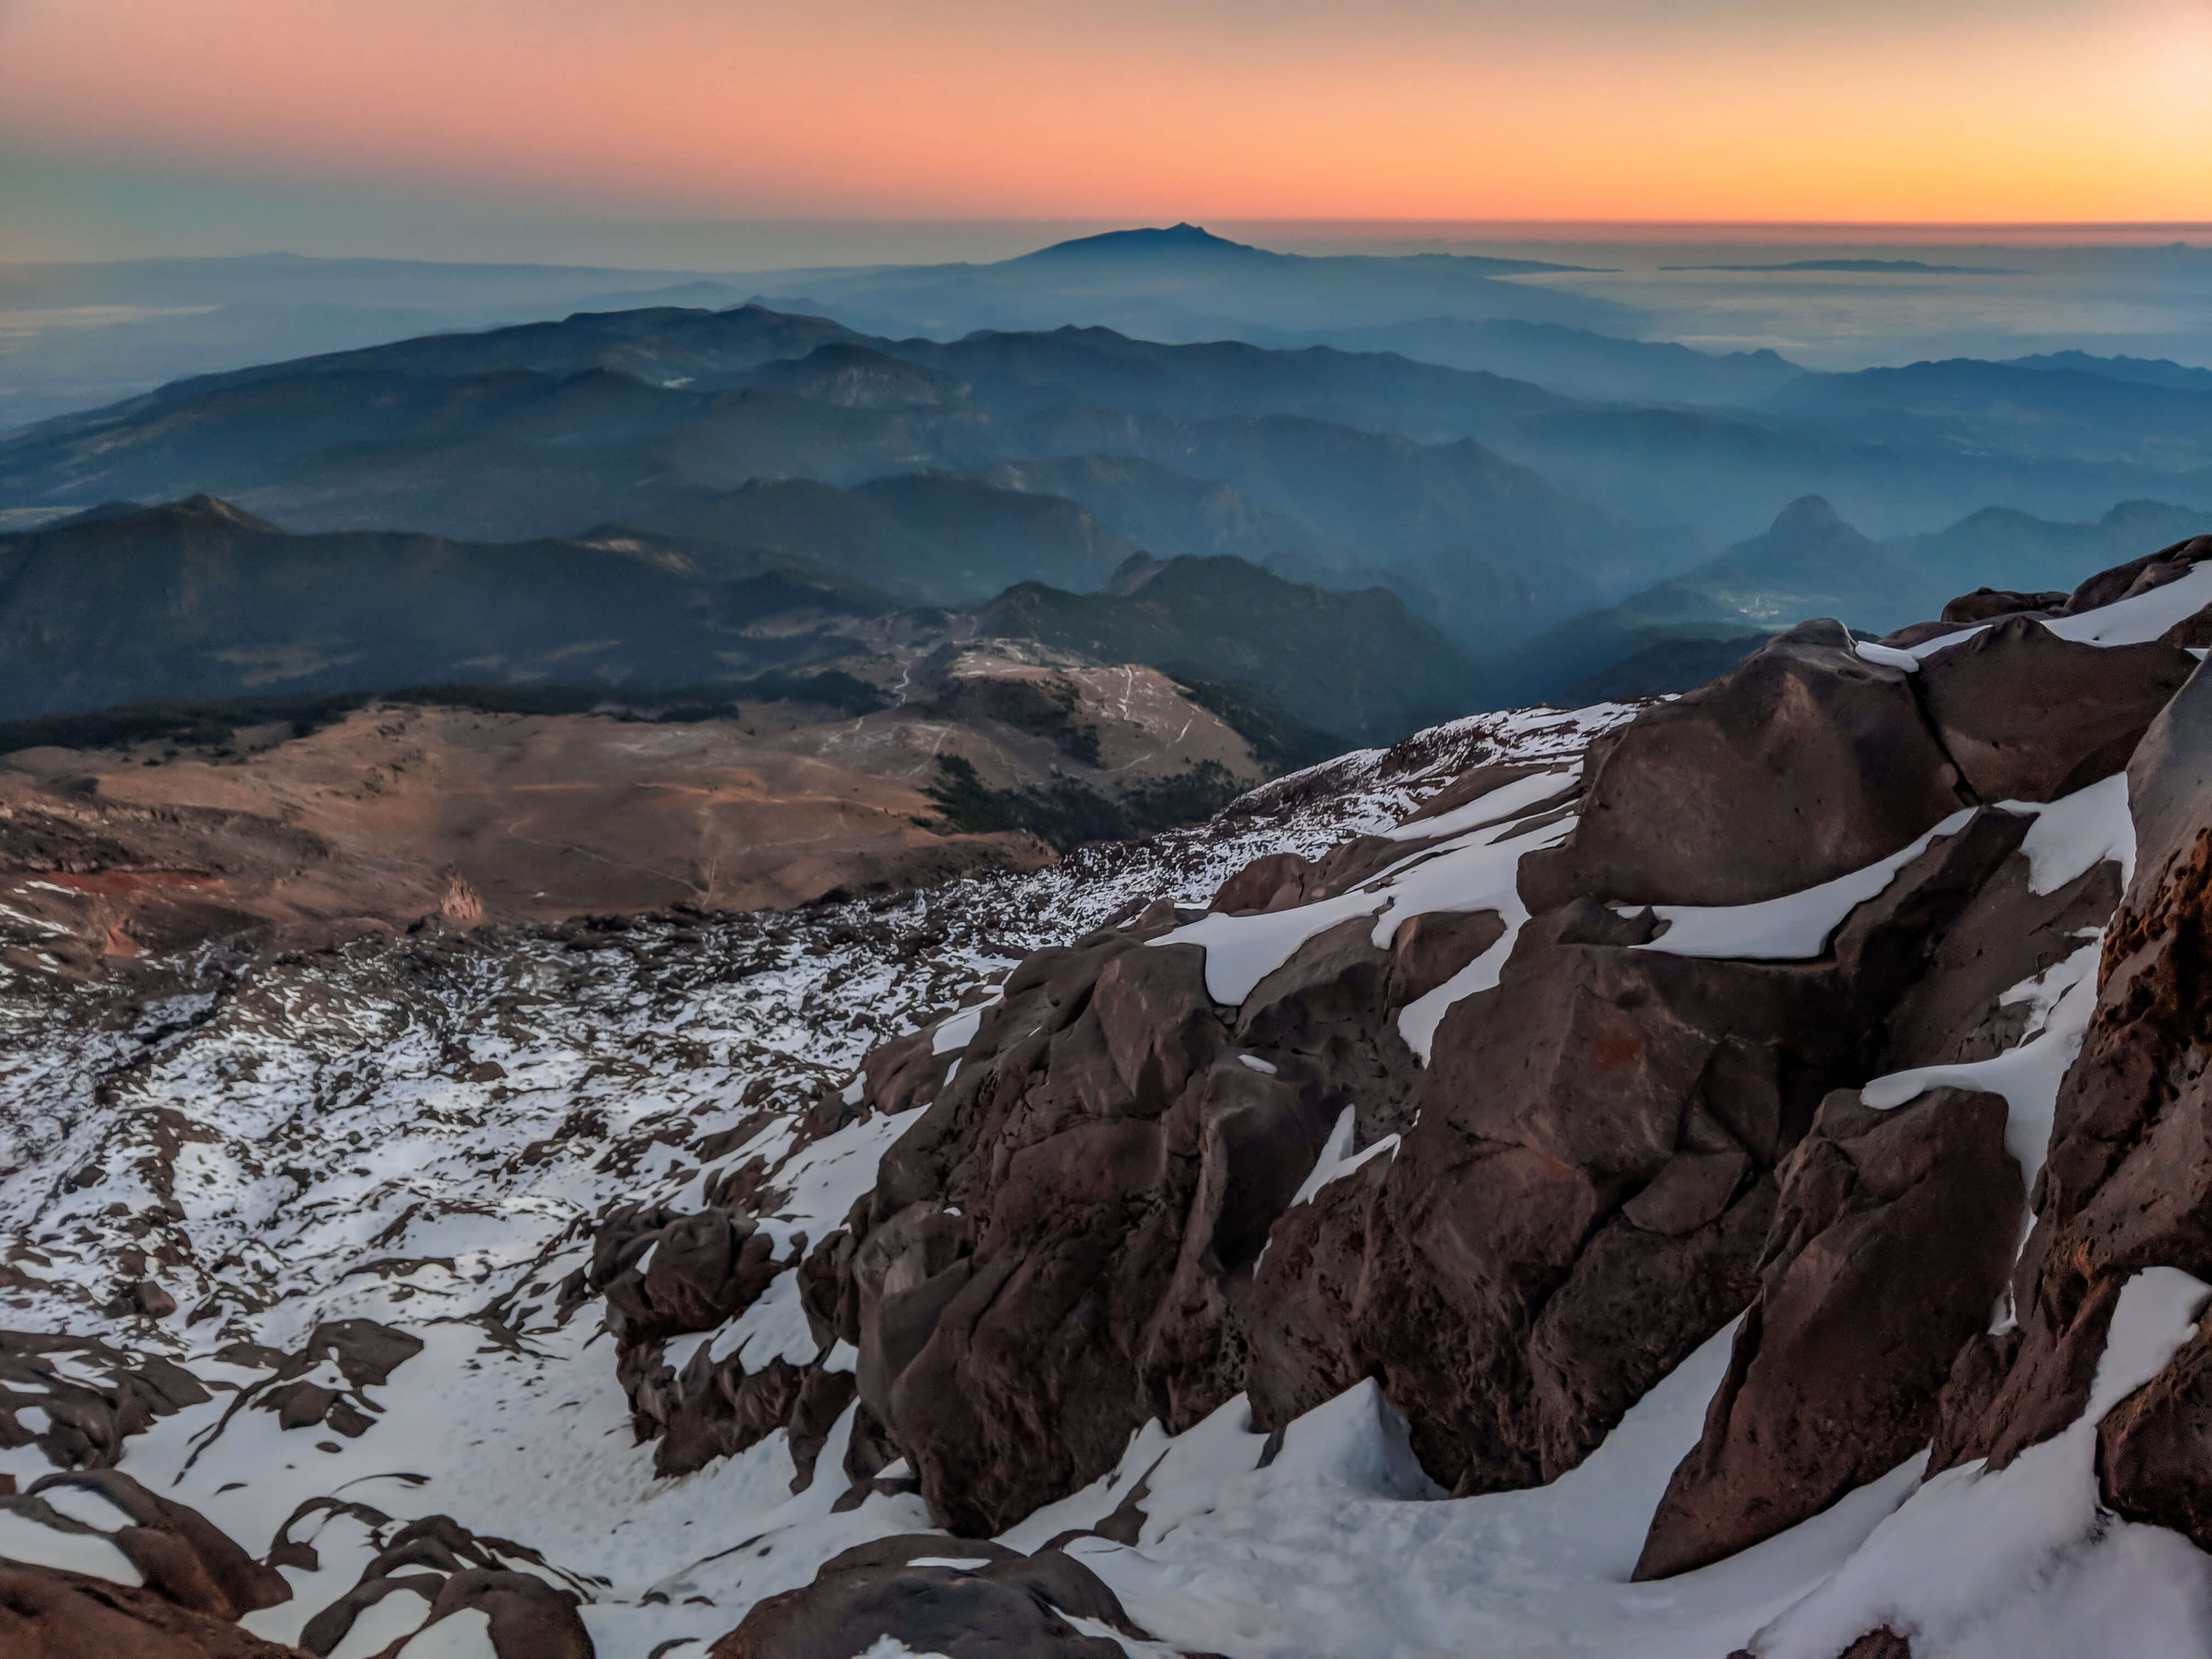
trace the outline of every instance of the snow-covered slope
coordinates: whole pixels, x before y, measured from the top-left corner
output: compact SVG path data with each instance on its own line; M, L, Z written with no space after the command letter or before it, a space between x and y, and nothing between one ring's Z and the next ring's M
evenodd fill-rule
M54 1376L112 1395L113 1372L155 1356L188 1369L210 1394L121 1442L120 1466L150 1488L193 1505L259 1555L302 1502L337 1492L404 1520L435 1514L532 1546L591 1590L584 1616L605 1656L644 1655L673 1636L717 1637L760 1595L803 1583L843 1543L927 1522L911 1497L830 1516L842 1479L796 1495L781 1434L740 1457L671 1481L653 1478L652 1446L636 1446L597 1299L561 1310L557 1283L586 1261L599 1220L628 1205L696 1208L713 1181L761 1157L782 1194L769 1229L820 1239L874 1182L877 1158L906 1125L878 1113L849 1122L857 1065L870 1048L978 996L1020 956L1163 896L1190 907L1261 854L1320 854L1348 836L1389 827L1471 763L1570 755L1629 709L1480 716L1274 783L1214 824L1127 848L1097 848L1036 875L963 882L884 904L828 907L787 916L678 917L525 933L441 930L299 955L216 946L140 973L76 986L21 972L1 989L0 1231L7 1237L6 1328L80 1336L100 1346L53 1353ZM350 1387L327 1358L303 1380L346 1391L373 1425L359 1434L279 1430L275 1413L231 1409L323 1325L369 1319L423 1340L385 1384ZM373 1530L343 1516L324 1527L319 1571L289 1569L298 1598L248 1619L263 1633L289 1639L369 1561ZM51 1471L40 1382L0 1357L0 1437L22 1438L0 1462L23 1485ZM744 1571L695 1565L756 1534L790 1529L795 1542ZM805 1318L779 1293L750 1322L797 1351ZM690 1571L715 1580L710 1605L653 1589ZM130 1294L143 1283L175 1310L146 1318Z

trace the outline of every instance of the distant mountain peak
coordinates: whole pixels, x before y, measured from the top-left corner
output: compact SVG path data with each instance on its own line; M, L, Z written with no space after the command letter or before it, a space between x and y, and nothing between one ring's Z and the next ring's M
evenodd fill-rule
M1060 242L1023 257L1024 260L1155 257L1170 254L1268 258L1285 257L1216 235L1195 225L1184 221L1169 228L1140 228L1114 231Z
M212 494L199 493L174 502L160 505L149 509L151 514L190 520L233 528L267 533L282 533L279 526Z
M123 500L106 501L46 527L53 530L125 520L184 520L266 532L281 533L280 527L211 494L199 493L179 500L150 504Z
M1773 521L1768 533L1780 535L1831 530L1842 525L1843 521L1827 500L1818 495L1808 495L1798 498L1784 507Z

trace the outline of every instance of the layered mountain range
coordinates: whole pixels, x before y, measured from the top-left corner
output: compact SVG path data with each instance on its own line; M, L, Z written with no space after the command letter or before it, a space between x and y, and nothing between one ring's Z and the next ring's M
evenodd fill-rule
M2212 814L2212 538L2144 549L2069 589L1986 586L1876 640L1802 621L1684 696L1470 717L1264 784L1199 828L782 916L714 912L494 924L449 909L408 931L327 938L252 921L63 975L9 898L7 1274L0 1377L0 1629L27 1653L196 1656L1080 1656L1559 1653L1836 1659L2199 1652L2212 1626L2211 1242L2196 975ZM57 916L152 864L87 846L13 878Z
M1343 739L1387 740L1455 709L1680 690L1722 669L1796 617L1822 611L1880 632L1975 584L2066 586L2134 546L2201 528L2202 459L2211 396L2201 370L2080 356L1828 375L1589 333L1522 316L1462 319L1460 357L1551 376L1556 386L1370 349L1143 342L1097 326L897 338L754 303L720 312L664 306L410 341L205 376L0 437L0 536L10 715L143 702L485 681L659 691L859 655L883 664L884 617L935 606L1108 667L1121 659L1219 679ZM1311 286L1334 261L1288 260L1188 230L1078 243L1036 256L1054 282L1183 284L1200 266ZM1238 559L1291 586L1220 563L1153 589L1145 621L1114 620L1109 583L1141 552L1144 562ZM1513 284L1460 262L1356 261L1422 282ZM1345 629L1297 635L1298 586L1344 593ZM1344 343L1429 350L1402 323L1374 322ZM207 496L193 521L130 503ZM1768 526L1700 563L1720 538ZM1028 583L1070 599L1013 598Z

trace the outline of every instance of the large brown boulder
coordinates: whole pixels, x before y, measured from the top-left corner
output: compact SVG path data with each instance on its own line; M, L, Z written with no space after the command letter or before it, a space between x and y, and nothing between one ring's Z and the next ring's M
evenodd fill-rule
M876 1192L818 1255L845 1255L844 1285L813 1296L860 1352L858 1382L870 1454L850 1471L866 1478L896 1449L908 1459L935 1518L957 1532L987 1535L1114 1467L1131 1432L1154 1416L1180 1431L1243 1389L1248 1348L1237 1336L1257 1258L1346 1105L1385 1113L1405 1098L1413 1060L1389 1026L1399 958L1371 944L1364 926L1325 933L1264 981L1235 1018L1210 1001L1199 948L1152 944L1176 919L1164 915L1033 957L1007 979L1003 1001L985 1013L952 1080L883 1159Z
M0 1651L11 1659L307 1659L298 1650L265 1641L244 1631L227 1618L181 1607L151 1589L123 1586L76 1573L0 1563Z
M2212 535L2198 535L2087 578L2070 595L2065 608L2068 614L2079 614L2144 593L2186 575L2196 562L2212 558Z
M1778 636L1714 684L1652 708L1593 746L1582 817L1567 844L1523 860L1520 890L1534 914L1581 896L1637 904L1738 905L1802 890L1879 861L1972 799L1921 713L1910 674L1859 656L1840 623L1819 620Z
M2053 800L2122 769L2152 720L2195 669L2196 660L2177 646L2158 643L2106 647L2066 641L2030 617L2014 615L1922 659L1920 672L1927 711L1943 747L1981 800Z
M2197 1334L2152 1382L2116 1406L2099 1424L2097 1461L2100 1497L2106 1508L2130 1521L2168 1528L2186 1536L2201 1549L2212 1551L2212 1343L2201 1325Z
M451 1615L472 1612L482 1614L499 1659L592 1659L593 1646L577 1610L582 1601L580 1580L550 1566L537 1551L504 1538L477 1534L444 1515L435 1515L401 1525L368 1506L325 1498L303 1505L279 1532L270 1557L307 1555L302 1565L313 1565L313 1547L290 1542L290 1525L324 1510L343 1510L365 1522L378 1551L350 1590L321 1608L304 1626L300 1644L312 1655L327 1655L343 1644L361 1618L392 1601L377 1617L381 1627L409 1632L392 1640L396 1653Z
M280 1574L258 1562L197 1510L149 1491L118 1469L64 1472L40 1479L21 1495L0 1497L0 1508L63 1531L100 1531L131 1562L148 1589L181 1607L228 1620L290 1600L291 1588ZM88 1504L74 1495L82 1493L95 1500Z
M1332 1211L1364 1242L1319 1238L1305 1247L1316 1261L1361 1257L1349 1346L1411 1423L1413 1449L1433 1479L1462 1493L1541 1483L1575 1466L1643 1392L1749 1302L1775 1194L1771 1168L1847 1065L1843 999L1819 970L1696 960L1615 947L1531 943L1528 935L1500 988L1455 1006L1438 1031L1413 1127L1391 1161L1371 1212L1346 1195Z
M607 1306L619 1337L633 1345L675 1334L714 1329L751 1304L780 1269L773 1258L773 1242L749 1215L714 1208L673 1219L652 1234L641 1260L606 1285Z
M1940 613L1940 623L1954 627L1964 627L2021 613L2055 615L2068 603L2071 594L2063 591L2027 592L1994 589L1984 586L1948 601Z
M595 1647L578 1612L578 1597L529 1573L471 1568L451 1575L439 1593L423 1627L397 1650L402 1655L418 1646L451 1652L435 1634L441 1621L459 1615L478 1614L497 1659L594 1659Z
M2007 1105L2002 1097L1942 1089L1887 1113L1866 1107L1855 1090L1830 1096L1812 1133L1783 1164L1778 1206L1760 1267L1760 1291L1738 1328L1728 1374L1709 1409L1702 1438L1678 1467L1653 1519L1635 1577L1654 1579L1706 1565L1781 1532L1905 1461L1929 1441L1940 1390L1962 1345L1985 1326L2010 1265L2025 1194L2018 1165L2004 1149Z
M711 1659L852 1659L890 1637L910 1652L959 1659L1118 1659L1127 1650L1110 1636L1083 1633L1069 1622L1070 1614L1143 1640L1109 1589L1079 1562L1055 1549L1025 1556L992 1543L954 1541L933 1534L890 1536L846 1552L826 1563L806 1587L763 1600L710 1650Z

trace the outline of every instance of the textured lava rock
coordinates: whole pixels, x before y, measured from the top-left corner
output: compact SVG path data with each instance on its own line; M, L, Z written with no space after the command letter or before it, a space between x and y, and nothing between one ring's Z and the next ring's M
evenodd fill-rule
M1249 1351L1245 1381L1255 1422L1280 1425L1330 1401L1369 1374L1370 1364L1355 1335L1370 1288L1369 1267L1386 1224L1380 1211L1383 1185L1393 1166L1389 1152L1375 1153L1348 1175L1327 1183L1306 1203L1295 1206L1274 1224L1266 1253L1257 1264L1245 1334Z
M1208 908L1231 915L1256 914L1286 908L1307 902L1316 884L1316 866L1295 853L1279 853L1258 857L1225 881L1213 896Z
M1393 1006L1403 1006L1441 986L1494 945L1504 934L1504 923L1496 910L1468 913L1433 912L1416 915L1400 924L1391 940L1392 976L1387 999Z
M386 1384L392 1372L422 1349L421 1339L370 1320L358 1318L317 1324L298 1352L289 1354L259 1353L260 1363L275 1362L271 1376L243 1389L224 1413L225 1428L240 1411L250 1409L272 1411L284 1431L325 1426L350 1438L368 1433L382 1409L366 1394L367 1388ZM308 1380L311 1374L326 1364L335 1367L347 1386L338 1389Z
M1981 800L2053 800L2123 769L2150 722L2195 669L2196 660L2179 647L2158 643L2106 647L2064 641L2033 618L2014 615L1923 659L1919 674L1927 710L1943 747Z
M2076 588L2065 606L2068 614L2078 614L2148 592L2186 574L2194 563L2212 557L2212 535L2200 535L2088 577Z
M2035 1187L2035 1224L2012 1278L2021 1328L2016 1347L1962 1357L1945 1409L1941 1449L1952 1462L1986 1456L1997 1465L2075 1420L2085 1403L2119 1290L2137 1268L2164 1264L2212 1277L2212 1092L2206 1088L2212 1037L2203 1016L2212 966L2212 684L2198 672L2154 721L2128 770L2139 847L2136 877L2106 939L2097 1007L2081 1050L2059 1091L2048 1157ZM2201 1498L2185 1460L2172 1466L2171 1485L2156 1501L2174 1514ZM2153 1444L2158 1416L2147 1407L2114 1428ZM2178 1381L2152 1385L2185 1398Z
M320 1509L342 1509L367 1522L380 1549L351 1589L319 1611L303 1629L300 1644L313 1655L328 1655L341 1645L360 1615L392 1595L410 1595L421 1601L422 1630L453 1613L474 1607L488 1615L492 1644L502 1659L591 1659L593 1646L576 1610L582 1598L577 1591L547 1581L553 1571L537 1551L507 1540L476 1534L444 1515L428 1516L392 1530L389 1517L363 1505L325 1498L305 1504L278 1534L278 1548L287 1546L291 1525ZM312 1552L312 1546L289 1545L289 1549Z
M459 1613L475 1612L486 1615L489 1638L497 1659L593 1659L595 1648L578 1612L577 1597L528 1573L471 1568L451 1575L439 1593L425 1626L398 1650L403 1654L418 1646L441 1646L432 1634L441 1621Z
M935 1519L957 1531L986 1535L1114 1466L1133 1430L1156 1415L1180 1431L1241 1389L1245 1351L1236 1328L1268 1228L1297 1191L1345 1105L1389 1097L1412 1059L1385 1030L1393 957L1347 929L1311 941L1253 995L1237 1026L1206 997L1200 950L1149 944L1176 920L1171 913L1030 958L1007 979L1003 1002L986 1012L953 1080L883 1159L877 1190L853 1218L849 1292L840 1290L835 1317L860 1350L858 1387L867 1418L911 1463Z
M1709 1408L1703 1437L1676 1469L1652 1522L1635 1576L1654 1579L1706 1565L1784 1530L1920 1451L1934 1429L1939 1393L1963 1344L1984 1328L2010 1265L2025 1194L2018 1166L2003 1146L2008 1106L2001 1097L1944 1089L1886 1113L1864 1106L1856 1091L1840 1091L1825 1101L1813 1131L1783 1164L1778 1210L1760 1266L1760 1291L1738 1328L1728 1373Z
M1966 626L2020 613L2056 614L2069 602L2071 594L2062 591L2024 592L1994 589L1985 586L1948 601L1940 613L1941 623L1954 626Z
M1921 714L1909 675L1858 656L1841 624L1820 620L1780 635L1713 684L1644 711L1633 722L1592 746L1583 815L1567 844L1523 860L1520 890L1532 913L1544 913L1578 896L1634 903L1741 904L1800 890L1869 865L1899 849L1970 798Z
M259 1563L196 1510L149 1492L130 1476L112 1468L57 1474L38 1480L21 1496L0 1498L0 1507L64 1531L101 1530L138 1571L147 1589L183 1607L226 1620L290 1600L291 1589L281 1575ZM130 1520L112 1531L90 1528L51 1509L47 1500L73 1488L96 1493Z
M1580 901L1527 927L1498 990L1462 1001L1446 1017L1404 1146L1330 1186L1276 1224L1243 1322L1255 1420L1274 1427L1372 1374L1413 1425L1414 1448L1437 1481L1468 1492L1548 1480L1575 1464L1646 1387L1753 1297L1776 1195L1774 1166L1804 1133L1827 1086L1957 1050L1977 1038L1988 1012L1978 994L1959 1006L1922 992L1934 976L1965 971L1990 999L2078 946L2059 927L2096 888L2087 877L2060 895L2028 895L2020 845L2030 820L1988 808L1923 852L1838 928L1827 961L1771 964L1692 960L1628 947L1651 939L1652 922ZM1929 1419L1960 1331L1919 1382ZM1997 945L1978 931L1994 920L2014 927Z
M50 1461L61 1468L107 1468L120 1460L126 1437L149 1428L159 1418L211 1398L205 1388L185 1369L160 1356L132 1357L86 1336L0 1330L0 1447L12 1448L37 1443ZM16 1413L33 1407L45 1413L46 1425L35 1431L18 1420ZM106 1371L106 1382L96 1384L78 1380L87 1368ZM58 1373L54 1356L71 1356L73 1376Z
M651 1236L650 1255L642 1269L634 1265L605 1286L610 1316L618 1336L635 1345L684 1333L712 1330L750 1305L779 1270L773 1259L773 1241L748 1214L720 1210L709 1210L672 1219Z
M2099 1424L2098 1470L2104 1505L2128 1520L2169 1528L2190 1538L2201 1549L2212 1550L2212 1345L2201 1327L2198 1333L2153 1381L2115 1407Z
M810 1585L762 1601L709 1650L713 1659L850 1659L889 1636L912 1651L963 1659L1121 1659L1123 1646L1108 1636L1083 1634L1067 1621L1070 1613L1144 1640L1111 1592L1086 1567L1056 1549L1025 1557L990 1542L950 1542L939 1535L890 1536L846 1552L823 1565ZM918 1561L975 1561L974 1566L923 1565Z
M2032 864L2024 855L1987 858L2000 843L2009 848L2023 837L2024 822L2012 815L1984 809L1960 836L1937 843L1916 865L1948 865L1950 880L1966 884L1963 905L1942 928L1920 935L1917 976L1888 1006L1883 1022L1881 1053L1873 1067L1875 1075L1928 1065L1966 1063L1990 1058L2023 1040L2030 1016L2030 1004L1999 1000L2012 988L2044 972L2084 948L2085 938L2107 922L2121 895L2120 867L2108 860L2047 894L2033 891ZM1857 930L1847 925L1842 943L1847 945Z
M738 1355L714 1361L709 1346L699 1346L679 1376L663 1362L665 1344L673 1335L713 1330L746 1310L793 1260L775 1260L773 1240L744 1210L719 1205L682 1217L661 1209L629 1209L608 1218L595 1238L593 1263L576 1294L601 1288L617 1351L617 1376L629 1397L637 1437L657 1439L655 1468L662 1477L690 1473L714 1459L745 1449L787 1421L797 1404L805 1374L781 1358L750 1373ZM794 1239L794 1257L804 1256L804 1235ZM891 1069L911 1080L910 1066Z
M1815 971L1673 957L1654 951L1548 944L1528 933L1498 990L1457 1004L1439 1029L1415 1124L1391 1162L1373 1212L1335 1206L1364 1241L1316 1241L1317 1257L1364 1256L1349 1347L1412 1424L1413 1449L1433 1479L1461 1493L1535 1484L1572 1468L1644 1390L1748 1303L1776 1191L1771 1171L1844 1061L1841 999L1832 976Z
M716 1459L745 1450L792 1419L806 1374L779 1355L758 1371L748 1372L736 1355L714 1364L703 1346L684 1376L673 1378L659 1420L665 1425L655 1458L655 1474L665 1477L690 1473Z
M151 1589L126 1587L70 1572L0 1563L0 1650L13 1659L301 1659L300 1650L261 1640L222 1617L181 1607Z

